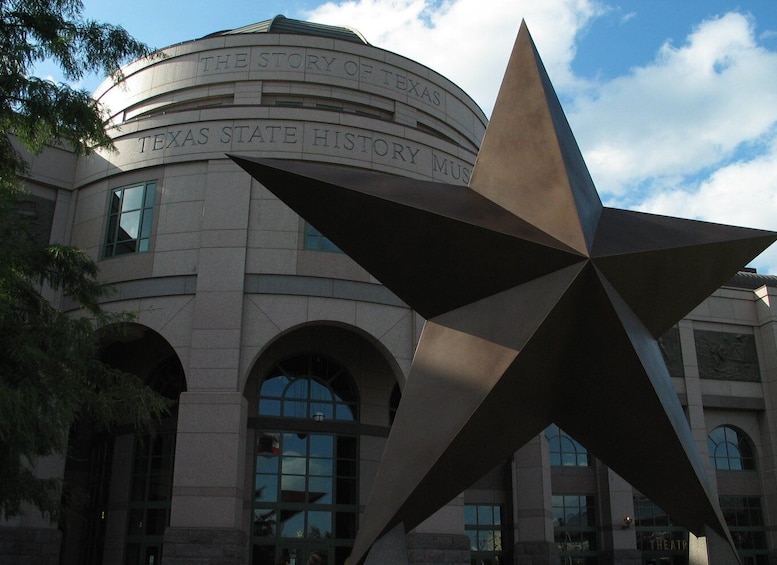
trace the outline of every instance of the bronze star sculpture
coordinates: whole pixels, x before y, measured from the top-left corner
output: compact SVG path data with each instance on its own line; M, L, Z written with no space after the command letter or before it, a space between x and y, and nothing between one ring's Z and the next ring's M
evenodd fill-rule
M603 207L526 26L522 24L468 188L328 165L231 157L241 166L427 319L349 562L362 563L374 541L399 524L413 528L554 422L690 531L703 536L706 526L732 542L656 341L669 328L777 238L774 233Z

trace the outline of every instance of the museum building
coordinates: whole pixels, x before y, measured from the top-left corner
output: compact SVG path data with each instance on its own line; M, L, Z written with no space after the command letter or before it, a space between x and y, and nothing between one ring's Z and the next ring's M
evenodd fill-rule
M38 225L44 239L83 247L99 264L102 280L114 290L105 300L107 310L136 312L135 321L103 341L102 357L108 363L139 376L178 405L153 436L138 438L131 428L102 432L81 421L71 432L68 455L40 462L38 474L61 477L68 488L84 493L82 508L51 525L32 510L0 526L0 563L142 565L303 565L314 552L328 565L341 565L350 552L424 320L235 164L226 155L323 162L466 186L488 120L471 98L443 76L411 60L372 46L355 30L278 18L167 47L157 56L128 65L122 84L104 83L94 95L110 112L109 131L118 150L77 158L65 148L51 148L34 157L25 184L31 195L20 209ZM674 565L723 563L720 539L697 540L558 427L552 426L406 536L408 560L413 564L583 564ZM660 341L676 388L744 564L777 564L777 277L742 271L685 317ZM634 413L633 421L611 423L632 428L635 443L647 432Z

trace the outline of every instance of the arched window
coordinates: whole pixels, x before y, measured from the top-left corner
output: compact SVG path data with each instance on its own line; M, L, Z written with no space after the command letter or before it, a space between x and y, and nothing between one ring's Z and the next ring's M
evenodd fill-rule
M715 470L755 470L755 460L753 450L749 440L744 433L730 426L723 425L713 429L708 436L708 449L711 462Z
M590 460L586 448L576 441L563 431L555 424L551 424L545 431L545 436L549 444L551 466L571 466L584 467L590 465Z
M314 354L296 356L285 360L276 365L261 385L259 397L259 416L277 416L302 419L357 421L357 394L350 375L338 364L323 356Z
M256 432L254 495L252 533L252 564L287 562L305 563L314 552L325 564L342 563L350 553L355 534L358 509L358 437L339 432L338 427L358 420L358 397L352 378L344 368L332 360L318 354L307 354L293 357L280 362L269 373L260 386L258 410L260 428ZM279 418L285 419L287 423L278 425ZM274 422L273 427L264 424Z

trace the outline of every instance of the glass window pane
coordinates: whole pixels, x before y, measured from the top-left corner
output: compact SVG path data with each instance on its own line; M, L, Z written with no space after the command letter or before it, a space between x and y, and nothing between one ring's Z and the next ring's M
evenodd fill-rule
M281 481L281 501L291 503L304 503L305 499L306 485L305 477L297 475L283 475Z
M153 501L159 501L168 500L171 495L171 482L172 474L164 474L162 475L153 475L150 477L149 484L148 500Z
M310 475L321 476L332 476L333 467L333 463L331 459L310 459Z
M258 473L277 474L279 467L279 457L268 454L269 455L261 455L257 456L257 461L256 470Z
M136 239L139 234L139 224L141 216L141 211L135 211L131 212L122 213L119 224L118 240L121 241L129 239Z
M165 529L167 525L167 510L163 508L161 509L148 509L146 515L146 523L145 530L147 535L163 535Z
M260 415L275 416L281 416L281 401L277 399L261 399L259 402L259 407L258 412Z
M260 537L274 537L276 530L275 510L255 509L252 527L252 535ZM254 557L256 558L256 547L255 549Z
M277 486L278 480L277 475L257 474L255 482L255 493L254 491L255 500L263 502L277 502L278 498L278 490Z
M296 538L301 537L305 534L304 519L304 511L283 510L281 514L280 533L281 537L290 538Z
M338 403L336 406L336 417L338 420L349 421L356 421L355 410L354 405L347 404Z
M464 507L464 511L465 525L477 525L477 506L472 504L466 504Z
M478 551L494 551L493 538L492 531L488 530L478 530Z
M283 434L283 445L282 449L284 457L287 456L302 456L307 455L307 437L303 434L301 438L299 434L291 433Z
M478 505L478 525L488 525L493 524L493 511L491 506L487 505Z
M323 539L331 537L332 531L332 512L312 511L308 513L308 528L307 532L310 537L314 538Z
M116 231L118 216L111 216L108 222L107 243L115 243L116 239Z
M121 205L122 212L137 210L143 207L144 187L143 185L139 186L124 189L123 194L122 207Z
M338 458L343 459L356 459L356 438L350 437L339 437L337 443L337 454Z
M302 379L298 379L292 382L286 389L284 396L288 399L301 399L308 400L309 380L304 378Z
M327 404L318 402L313 402L315 403L311 403L310 412L311 416L317 421L326 420L330 420L334 419L334 407L331 403Z
M278 376L267 379L262 383L260 395L264 397L275 397L279 398L283 396L284 390L289 383L289 379L284 376Z
M320 457L333 457L334 451L334 437L330 435L312 435L310 438L310 452L311 456Z
M155 201L156 183L149 183L146 185L146 189L144 201L144 208L153 208Z
M315 380L311 382L311 400L325 401L330 404L333 400L333 395L330 389L326 386L319 382Z
M284 475L292 474L297 475L306 475L306 467L307 459L303 457L282 456L282 471Z
M153 219L153 213L149 210L145 210L142 215L142 225L140 233L140 238L147 238L150 236L152 227Z
M356 515L352 512L337 512L335 515L335 537L341 539L351 539L355 537L356 533Z
M287 417L296 418L300 418L300 419L308 417L308 406L306 402L297 402L285 401L283 404L283 416Z
M120 209L122 190L120 189L115 191L114 191L111 197L110 203L109 208L110 206L110 214L114 215L118 214Z
M336 504L357 504L357 495L356 480L352 479L337 479L337 497Z
M309 479L308 498L309 502L316 504L333 504L333 486L334 480L330 477L312 477Z
M471 551L478 551L478 534L476 530L467 530L466 533L470 540L470 547Z

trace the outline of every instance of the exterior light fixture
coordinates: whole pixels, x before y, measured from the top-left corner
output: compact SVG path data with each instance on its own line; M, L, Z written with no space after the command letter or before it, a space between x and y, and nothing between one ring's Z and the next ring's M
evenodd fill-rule
M624 517L623 522L623 529L629 529L631 526L633 521L632 517L628 515Z
M313 420L316 422L321 422L324 420L325 416L323 412L317 411L319 412L315 412L313 416Z

